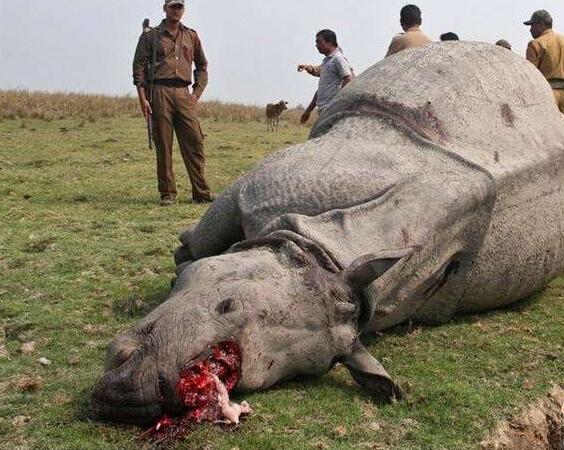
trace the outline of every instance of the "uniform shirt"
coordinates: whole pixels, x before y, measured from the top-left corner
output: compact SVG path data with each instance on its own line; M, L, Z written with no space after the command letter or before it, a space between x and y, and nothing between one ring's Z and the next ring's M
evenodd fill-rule
M325 57L320 68L319 73L320 77L317 94L317 106L320 111L328 107L340 90L343 80L347 76L352 76L352 72L349 63L343 54L337 48L332 54Z
M526 58L540 70L547 80L558 79L564 79L564 36L556 33L552 30L547 30L539 37L529 43L526 54Z
M430 38L423 33L418 26L409 29L404 33L399 34L393 38L388 50L386 57L399 52L406 49L416 47L421 47L427 44L432 42Z
M176 39L167 31L164 20L160 25L140 37L133 62L133 75L134 85L143 86L149 81L153 56L153 47L156 43L156 57L155 80L180 80L192 84L192 68L195 64L194 77L194 93L202 93L208 82L207 62L200 39L195 31L181 24Z

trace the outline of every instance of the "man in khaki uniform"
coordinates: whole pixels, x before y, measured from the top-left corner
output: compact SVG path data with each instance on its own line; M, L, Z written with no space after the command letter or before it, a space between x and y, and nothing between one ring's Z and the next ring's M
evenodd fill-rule
M552 30L553 20L550 14L544 10L535 11L530 19L523 24L530 26L530 31L534 40L529 43L526 54L526 58L539 69L551 85L560 111L564 114L564 36L556 33Z
M422 22L422 14L420 8L415 5L406 5L401 9L400 16L400 24L404 31L404 32L394 37L389 47L386 57L406 49L414 47L421 47L432 42L430 38L423 33L420 29Z
M180 21L185 11L185 0L165 0L164 9L166 16L160 25L142 35L138 43L133 64L133 77L138 93L142 111L146 119L152 116L157 158L158 187L161 197L161 206L172 205L176 200L177 190L172 165L173 132L176 132L181 152L192 186L192 196L195 203L209 202L213 200L204 176L205 159L203 141L204 137L196 113L196 105L208 82L207 61L200 40L195 31L184 26ZM194 79L192 79L192 70L195 64Z

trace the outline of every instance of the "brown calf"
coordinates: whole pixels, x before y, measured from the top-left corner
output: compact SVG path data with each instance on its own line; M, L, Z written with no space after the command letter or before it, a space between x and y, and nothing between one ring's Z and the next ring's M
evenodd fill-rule
M278 130L280 116L284 110L288 109L288 102L282 100L275 104L270 104L272 103L267 104L266 109L267 127L267 131L273 131Z

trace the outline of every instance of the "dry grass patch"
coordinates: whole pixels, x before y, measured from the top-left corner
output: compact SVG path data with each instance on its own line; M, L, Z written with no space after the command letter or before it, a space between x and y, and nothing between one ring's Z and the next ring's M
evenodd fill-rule
M19 391L26 392L37 392L43 388L44 384L42 377L38 375L24 375L15 381L14 385Z
M58 93L34 92L23 90L0 91L0 120L23 120L19 128L31 131L37 131L36 127L29 127L25 120L36 119L47 121L70 119L81 119L79 123L72 126L61 126L57 129L62 133L70 133L84 128L87 122L93 123L101 119L135 117L141 117L139 110L138 100L130 96L114 96L72 93ZM259 121L265 121L265 107L215 101L204 101L199 104L199 116L204 119L209 119L215 122L226 121L240 122ZM295 125L299 123L303 108L297 107L285 111L282 116L282 121ZM119 143L118 139L110 136L104 143Z

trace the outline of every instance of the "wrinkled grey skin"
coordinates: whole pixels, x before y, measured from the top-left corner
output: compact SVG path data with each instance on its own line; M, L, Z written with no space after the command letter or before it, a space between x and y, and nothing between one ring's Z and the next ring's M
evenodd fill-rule
M328 371L335 362L343 362L361 385L387 399L400 393L381 365L363 349L358 340L359 333L386 329L410 319L427 323L442 323L457 314L498 308L525 297L539 289L564 270L564 121L556 106L549 85L532 65L513 53L492 45L460 42L435 44L399 53L375 65L352 82L317 123L308 142L275 153L224 192L195 228L183 232L176 256L179 277L170 298L132 330L116 339L108 349L107 370L93 394L93 408L100 416L115 420L142 423L178 406L173 389L182 368L212 344L233 338L242 347L243 363L240 390L265 389L279 381L300 374L317 375Z

